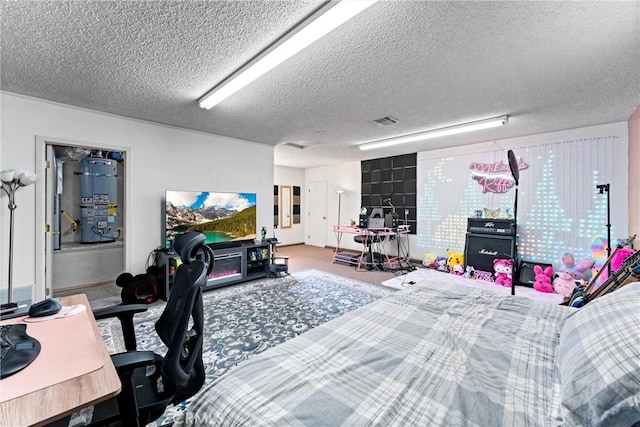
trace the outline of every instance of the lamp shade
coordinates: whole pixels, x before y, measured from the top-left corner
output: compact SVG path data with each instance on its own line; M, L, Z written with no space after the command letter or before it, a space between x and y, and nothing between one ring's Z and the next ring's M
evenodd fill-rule
M31 185L37 181L38 181L38 175L34 173L24 171L20 177L20 185L25 186Z
M9 170L5 170L0 172L0 180L3 182L10 182L14 179L15 171L16 170L10 169Z

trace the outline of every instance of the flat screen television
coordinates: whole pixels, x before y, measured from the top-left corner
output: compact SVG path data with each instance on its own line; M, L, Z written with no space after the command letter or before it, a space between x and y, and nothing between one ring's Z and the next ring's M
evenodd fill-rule
M256 193L237 193L197 191L166 191L165 200L165 246L170 249L176 236L187 231L199 231L206 235L206 244L221 244L230 242L253 241L256 237Z

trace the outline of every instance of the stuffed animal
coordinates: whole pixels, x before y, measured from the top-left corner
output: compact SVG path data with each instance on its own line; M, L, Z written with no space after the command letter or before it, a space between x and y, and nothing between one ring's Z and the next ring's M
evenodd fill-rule
M435 260L437 258L435 254L431 253L425 253L424 256L422 263L425 267L430 268L436 268Z
M567 272L559 272L553 280L553 290L557 293L567 298L571 298L573 292L576 287L576 282L574 278L571 273Z
M447 257L439 256L435 258L435 268L439 271L445 272L449 272L448 266L447 263Z
M541 292L545 293L549 293L553 292L552 279L554 271L552 267L546 267L543 271L543 268L538 265L534 265L535 280L533 286L535 290Z
M499 285L507 287L511 287L512 283L512 261L508 259L494 259L494 267L495 283Z
M620 248L616 253L612 259L611 263L612 271L618 270L623 264L625 260L635 253L635 250L630 248Z
M449 256L447 260L447 264L450 273L458 275L464 275L464 253L455 253L449 249L447 249Z
M471 279L476 280L476 273L474 267L470 265L468 265L467 264L465 274L464 272L463 277Z
M623 264L625 260L636 251L633 249L624 247L617 250L613 256L610 263L612 273L613 272L619 269ZM608 275L608 269L606 268L602 272L600 276L600 282L603 283L607 279Z
M569 253L565 253L562 258L564 266L560 268L560 272L566 272L570 274L576 280L584 280L588 281L591 276L591 268L594 264L594 261L586 258L581 260L576 264L573 254Z
M158 276L160 272L157 267L152 266L147 269L147 274L141 274L133 275L127 272L120 274L116 279L116 285L122 288L121 297L123 304L150 304L156 301L160 298L164 296L160 291Z

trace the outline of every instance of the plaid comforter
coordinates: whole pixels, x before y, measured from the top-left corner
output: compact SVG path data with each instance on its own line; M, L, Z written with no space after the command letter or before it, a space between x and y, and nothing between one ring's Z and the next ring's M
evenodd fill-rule
M560 323L573 309L495 293L470 287L447 284L444 280L440 283L415 285L342 316L262 353L240 365L207 387L189 406L184 420L187 425L262 426L407 426L412 425L525 426L558 424L559 384L556 360Z

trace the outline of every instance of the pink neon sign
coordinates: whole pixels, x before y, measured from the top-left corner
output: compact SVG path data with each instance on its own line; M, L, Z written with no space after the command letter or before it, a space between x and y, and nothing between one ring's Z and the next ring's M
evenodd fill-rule
M471 178L476 181L481 185L483 193L491 192L494 193L504 193L514 186L515 182L511 176L509 165L501 160L493 163L487 163L473 162L468 166L472 173ZM520 158L518 158L518 170L528 169L528 165Z

